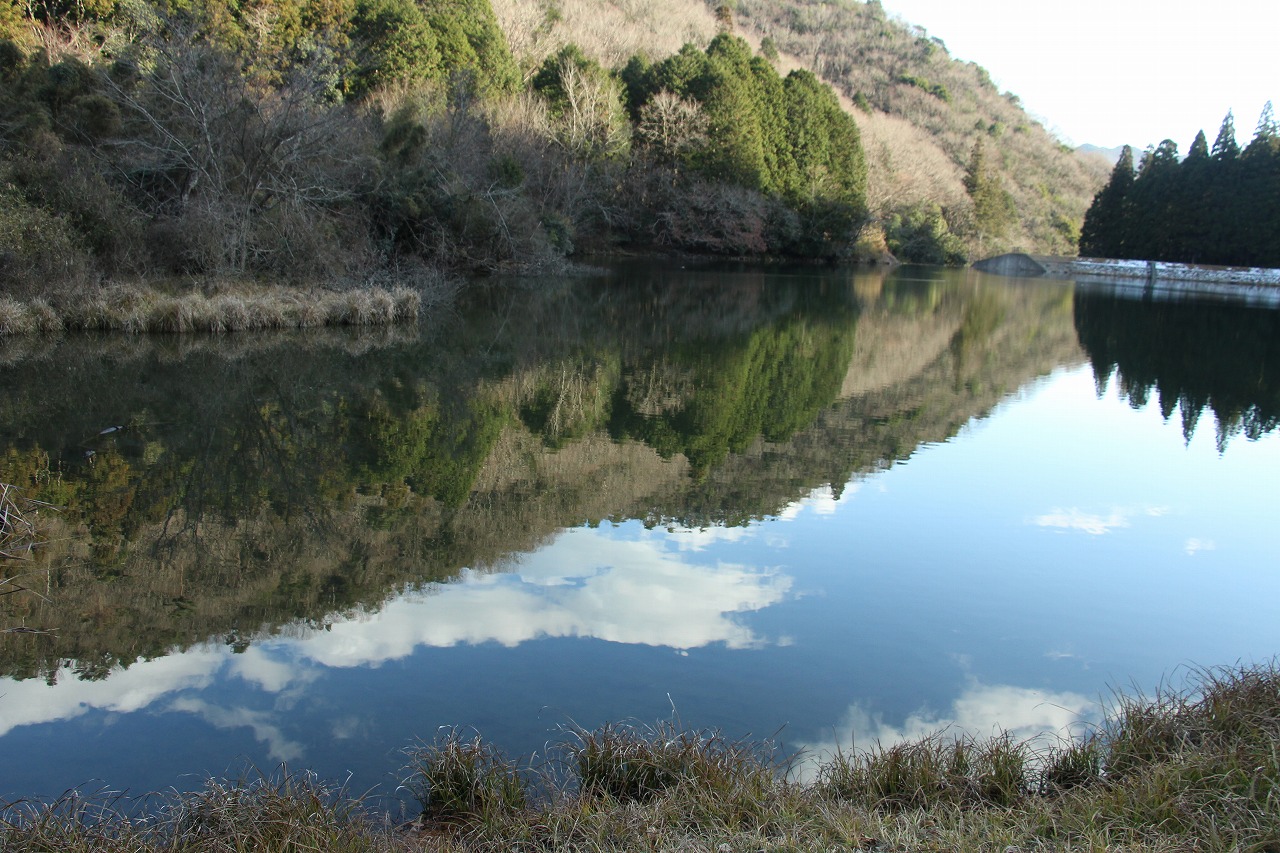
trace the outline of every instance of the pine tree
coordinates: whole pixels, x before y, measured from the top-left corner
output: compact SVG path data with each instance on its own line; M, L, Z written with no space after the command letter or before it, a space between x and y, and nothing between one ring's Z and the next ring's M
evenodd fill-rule
M1256 147L1270 147L1280 140L1280 127L1275 118L1272 103L1269 99L1265 104L1259 119L1255 135L1246 152Z
M972 150L970 161L964 180L964 185L974 205L975 222L978 230L981 234L997 238L1003 236L1016 213L1013 200L987 162L983 137L979 136Z
M1233 160L1241 153L1235 135L1233 112L1229 111L1225 116L1211 152L1213 159L1217 161Z
M1237 201L1242 204L1240 237L1243 251L1241 263L1262 266L1280 266L1280 127L1275 118L1272 104L1269 100L1263 108L1254 137L1243 153L1240 163L1240 186L1247 188Z
M1179 173L1172 192L1171 219L1164 225L1169 237L1170 251L1178 260L1197 262L1204 258L1204 239L1211 220L1211 212L1208 205L1212 184L1212 172L1215 165L1210 156L1206 137L1202 129L1197 134L1186 157L1179 166Z
M1129 199L1135 180L1133 149L1126 144L1106 186L1097 194L1085 216L1081 231L1079 250L1081 255L1108 258L1125 258L1128 239L1128 229Z
M1212 171L1206 209L1213 211L1203 235L1200 255L1206 263L1230 264L1240 253L1240 200L1239 196L1240 166L1239 160L1241 149L1236 140L1233 112L1228 111L1211 151Z
M1194 140L1187 155L1185 162L1194 162L1208 159L1209 155L1209 150L1207 144L1207 140L1203 130L1200 130Z

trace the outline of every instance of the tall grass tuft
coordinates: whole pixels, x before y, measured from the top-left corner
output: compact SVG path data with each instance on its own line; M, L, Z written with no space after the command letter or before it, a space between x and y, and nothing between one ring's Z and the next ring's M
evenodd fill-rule
M415 746L409 750L411 774L405 784L422 806L424 818L437 823L463 823L499 820L524 810L527 805L527 786L515 764L475 733L468 737L455 727L442 731L432 743Z
M26 305L19 301L6 297L0 297L0 335L6 335L29 334L37 330L32 313Z
M729 740L717 731L692 731L667 721L650 727L627 724L608 724L591 731L574 729L564 748L583 794L589 796L604 796L620 801L644 800L675 788L706 789L728 794L744 782L756 781L761 774L772 777L772 770L751 745Z
M154 812L131 816L130 805L119 794L88 796L72 791L48 805L14 804L0 812L0 848L9 853L144 853L179 850L188 853L227 853L243 851L330 851L336 853L383 853L411 849L407 843L370 816L360 799L320 781L311 773L283 773L279 777L231 782L210 780L202 790L192 793L175 793L159 798Z

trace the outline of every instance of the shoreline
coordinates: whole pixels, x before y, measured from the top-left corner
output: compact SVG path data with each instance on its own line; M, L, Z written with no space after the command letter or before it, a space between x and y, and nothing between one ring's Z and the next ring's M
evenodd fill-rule
M913 740L825 756L811 782L791 779L795 765L765 742L732 741L711 730L689 730L676 723L606 725L590 731L568 727L561 742L540 757L512 761L470 729L445 729L434 742L412 746L404 786L421 805L421 815L407 824L371 812L368 802L303 770L239 781L209 780L200 792L153 795L146 815L127 814L120 795L86 797L72 790L53 803L0 803L0 847L11 852L62 849L120 851L290 849L346 851L477 851L750 850L988 851L1074 850L1159 851L1198 849L1273 850L1280 846L1280 760L1273 745L1280 739L1280 667L1272 663L1192 670L1184 689L1163 688L1153 697L1116 695L1098 728L1044 747L999 733L982 738L946 730Z
M995 275L1032 278L1073 279L1082 283L1103 283L1146 296L1191 294L1226 295L1245 298L1252 302L1280 306L1280 269L1214 266L1154 261L1059 257L1014 252L985 259L972 264L975 270Z
M131 334L219 334L270 329L302 329L329 326L359 326L382 325L418 320L425 296L421 290L403 286L368 286L339 290L271 284L237 283L231 286L193 287L177 294L149 282L108 284L73 296L18 298L0 295L0 340L23 335L49 335L69 331L107 331Z

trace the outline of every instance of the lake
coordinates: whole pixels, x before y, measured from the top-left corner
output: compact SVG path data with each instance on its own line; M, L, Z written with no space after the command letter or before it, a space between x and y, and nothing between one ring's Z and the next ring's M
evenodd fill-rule
M1269 661L1280 651L1280 497L1280 311L1225 299L1147 298L1103 284L1003 279L962 270L843 271L628 264L578 278L477 289L467 307L414 327L212 337L73 336L0 341L0 478L57 507L41 511L48 540L29 561L3 566L26 592L0 597L0 627L30 629L0 636L0 799L56 797L69 788L131 792L198 788L206 777L307 766L360 792L393 796L408 746L450 726L469 726L513 755L541 753L577 726L672 719L817 755L954 727L978 733L1082 732L1114 693L1177 685L1193 667Z

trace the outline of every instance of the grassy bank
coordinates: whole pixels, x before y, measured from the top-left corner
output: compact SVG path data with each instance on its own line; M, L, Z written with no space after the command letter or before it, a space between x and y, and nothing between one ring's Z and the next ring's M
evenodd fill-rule
M616 724L592 731L573 731L538 764L512 762L477 735L455 731L411 750L411 771L406 784L423 805L422 815L409 826L393 827L368 813L360 801L305 774L243 784L209 783L202 792L157 800L146 819L127 819L113 803L66 797L55 804L11 806L0 826L0 847L7 851L476 850L810 850L857 849L888 851L1019 850L1280 850L1280 669L1272 665L1199 671L1185 690L1160 692L1153 698L1118 698L1101 726L1087 736L1044 751L1003 737L980 740L952 733L827 758L809 783L787 781L787 768L765 744L733 742L716 735L663 724L649 729Z
M144 285L120 284L94 289L72 297L19 299L0 295L0 336L23 334L48 334L71 330L153 333L227 332L346 325L377 325L417 319L423 299L419 291L402 287L387 289L378 287L343 290L312 290L273 285L256 287L247 285L172 293Z

